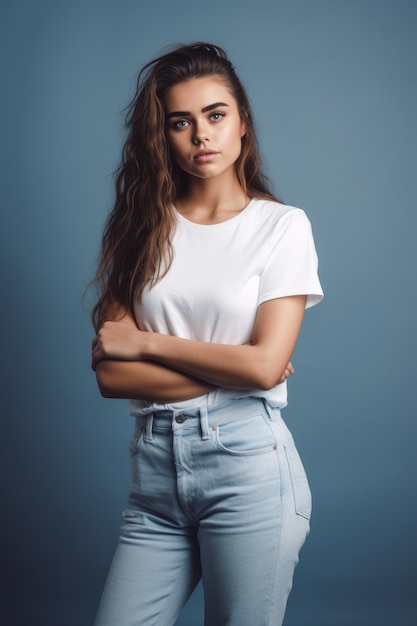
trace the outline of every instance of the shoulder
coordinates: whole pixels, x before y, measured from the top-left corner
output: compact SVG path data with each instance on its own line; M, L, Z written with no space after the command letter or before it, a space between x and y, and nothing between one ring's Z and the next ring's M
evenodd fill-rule
M310 225L309 219L303 209L290 205L286 205L276 201L260 199L254 198L251 202L251 210L249 214L250 219L254 220L259 224L263 224L266 228L275 230L288 227L290 224L304 226Z

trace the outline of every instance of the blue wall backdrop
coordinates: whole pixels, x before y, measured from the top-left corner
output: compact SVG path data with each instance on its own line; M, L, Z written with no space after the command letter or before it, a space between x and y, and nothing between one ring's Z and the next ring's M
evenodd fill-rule
M167 44L204 39L226 47L250 93L267 170L284 201L305 208L313 224L326 299L308 313L294 360L297 372L290 382L290 404L284 414L297 439L315 492L312 532L303 552L285 626L410 626L417 623L416 507L416 243L415 160L417 95L415 78L417 2L401 0L267 0L228 2L109 0L18 0L1 4L2 53L1 286L2 435L1 458L2 623L15 626L91 626L115 543L129 481L126 450L132 427L124 402L101 399L88 365L92 331L81 294L93 274L102 225L112 201L112 172L117 165L124 135L122 110L133 93L137 69ZM201 590L197 590L178 622L178 626L202 626Z

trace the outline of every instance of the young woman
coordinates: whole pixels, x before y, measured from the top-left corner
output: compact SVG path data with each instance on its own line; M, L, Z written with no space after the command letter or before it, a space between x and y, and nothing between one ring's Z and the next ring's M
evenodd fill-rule
M292 437L279 412L287 403L286 379L294 371L290 361L301 326L304 310L322 299L310 222L302 210L278 202L268 189L260 167L253 122L247 96L222 48L210 44L197 43L178 48L144 66L127 119L129 132L116 182L116 201L104 233L101 263L96 277L102 292L93 313L97 334L93 342L92 363L102 395L127 399L136 426L130 446L132 481L119 541L96 620L96 626L172 626L199 579L203 579L206 626L278 626L282 622L298 554L308 532L311 504L308 483Z

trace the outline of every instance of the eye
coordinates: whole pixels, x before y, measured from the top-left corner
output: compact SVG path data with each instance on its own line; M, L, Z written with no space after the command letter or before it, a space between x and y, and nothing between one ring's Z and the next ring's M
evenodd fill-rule
M214 112L210 115L210 119L217 122L218 121L225 117L225 114L221 112Z
M180 120L173 121L170 123L170 127L174 129L178 129L180 130L185 128L189 126L190 122L189 121L184 119L180 119Z

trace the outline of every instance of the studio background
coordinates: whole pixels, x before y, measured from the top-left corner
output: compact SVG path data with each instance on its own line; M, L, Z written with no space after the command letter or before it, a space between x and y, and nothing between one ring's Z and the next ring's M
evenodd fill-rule
M306 464L314 496L313 530L302 552L285 626L410 626L417 623L416 562L416 330L416 217L415 194L417 2L401 0L268 0L228 2L109 0L18 0L1 3L2 84L1 251L1 335L2 383L1 488L2 592L0 620L7 626L91 626L116 540L129 482L127 447L133 426L124 402L101 399L88 363L92 331L82 293L92 277L103 223L113 201L112 172L117 167L124 135L122 110L133 94L138 68L168 44L207 40L225 47L250 94L267 171L283 201L304 208L312 220L326 300L308 312L294 360L297 374L290 380L290 404L284 413ZM178 621L178 626L203 626L199 588Z

